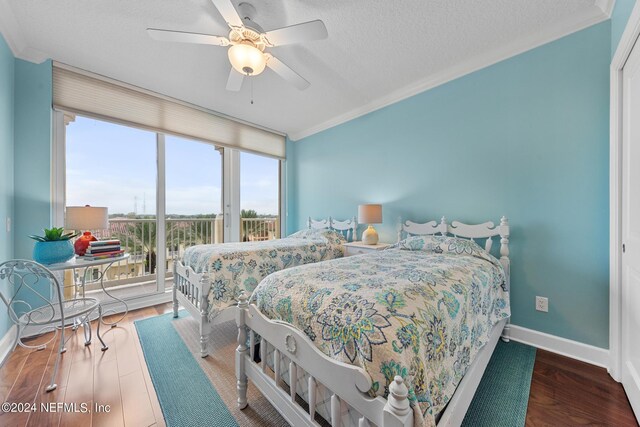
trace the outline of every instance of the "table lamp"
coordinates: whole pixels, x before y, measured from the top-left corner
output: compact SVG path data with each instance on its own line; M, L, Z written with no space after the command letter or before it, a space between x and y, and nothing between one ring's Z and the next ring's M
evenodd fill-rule
M362 224L368 224L368 228L362 233L362 242L365 244L374 245L378 243L378 234L371 224L377 224L382 223L382 206L379 204L366 204L358 206L358 222Z
M75 253L80 256L84 255L89 245L89 242L97 240L89 230L108 229L108 209L105 207L94 207L87 205L85 206L68 206L66 209L66 215L65 228L78 231L86 230L74 243Z

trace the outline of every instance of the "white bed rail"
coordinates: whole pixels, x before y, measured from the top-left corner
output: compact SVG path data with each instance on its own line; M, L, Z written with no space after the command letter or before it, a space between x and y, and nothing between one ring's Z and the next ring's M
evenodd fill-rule
M413 415L408 398L408 390L401 377L397 375L389 387L390 393L388 398L372 397L367 393L372 385L370 376L361 368L333 360L318 350L306 335L287 323L271 320L262 315L254 305L248 303L247 296L243 294L240 298L236 319L238 327L238 347L236 353L236 365L238 404L241 409L247 406L247 382L249 377L272 404L282 412L284 417L294 426L319 426L314 418L316 411L316 387L321 384L330 390L340 390L341 395L333 393L331 397L331 426L340 427L348 410L357 411L359 427L374 425L381 427L413 427ZM296 384L298 379L305 371L308 375L309 393L308 410L296 403ZM282 387L281 367L285 357L289 360L289 392ZM261 360L260 365L254 362L254 352L257 334L261 337L260 346ZM273 377L266 374L269 366L268 355L268 346L273 348Z
M192 269L185 266L180 261L174 261L174 268L173 305L173 317L177 319L179 307L181 304L194 318L199 320L200 326L200 351L201 357L206 357L208 353L207 347L212 325L207 321L208 311L208 295L210 290L211 282L207 273L195 273Z

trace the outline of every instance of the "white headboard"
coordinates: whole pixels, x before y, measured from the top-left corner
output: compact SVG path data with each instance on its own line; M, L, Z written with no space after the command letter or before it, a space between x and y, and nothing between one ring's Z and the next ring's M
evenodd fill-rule
M510 269L509 246L510 227L507 218L503 216L500 221L499 225L495 226L493 222L487 222L479 224L465 224L458 221L454 221L449 225L444 217L441 218L440 222L432 221L425 223L418 223L407 220L403 222L400 218L398 232L398 241L402 240L403 234L414 235L432 235L440 233L442 236L451 235L472 240L477 239L486 239L484 249L489 254L493 243L493 237L500 236L500 261L504 268L507 278L507 286L509 286Z
M342 221L333 219L331 216L326 219L319 220L315 220L310 217L308 218L307 225L309 229L330 229L342 232L347 240L348 241L354 241L356 237L357 222L355 217Z

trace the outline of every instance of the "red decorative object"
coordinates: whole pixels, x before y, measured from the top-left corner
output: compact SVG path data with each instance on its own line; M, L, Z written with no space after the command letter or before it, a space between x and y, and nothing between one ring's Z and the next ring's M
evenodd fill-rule
M87 249L91 241L97 241L96 237L92 235L90 231L85 231L82 236L77 239L74 244L75 253L80 256L85 255Z

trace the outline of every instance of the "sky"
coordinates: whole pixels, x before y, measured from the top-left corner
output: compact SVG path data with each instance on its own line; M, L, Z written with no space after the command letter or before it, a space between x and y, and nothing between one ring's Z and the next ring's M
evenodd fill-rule
M78 116L67 126L66 143L66 206L84 205L107 206L110 214L135 212L139 215L152 215L156 213L156 202L157 154L155 133ZM166 215L185 215L219 213L221 209L221 177L222 157L213 145L167 135L166 140ZM241 209L252 209L261 214L278 214L278 160L247 153L241 153Z

